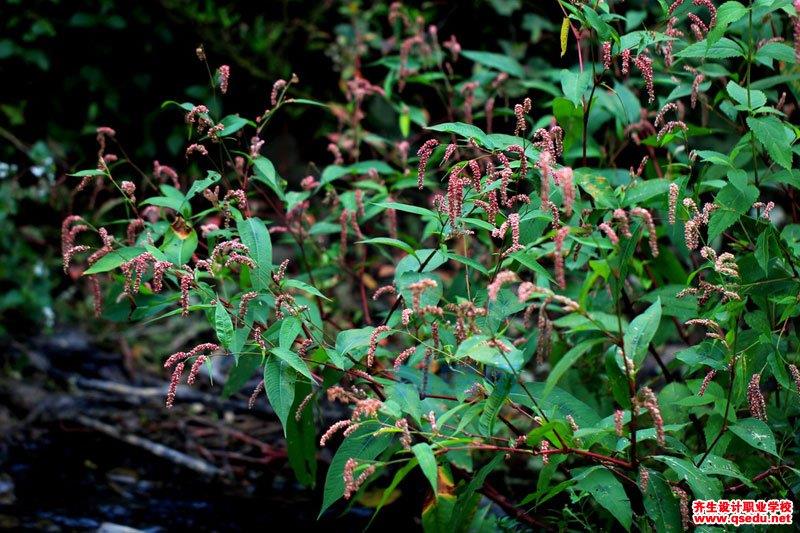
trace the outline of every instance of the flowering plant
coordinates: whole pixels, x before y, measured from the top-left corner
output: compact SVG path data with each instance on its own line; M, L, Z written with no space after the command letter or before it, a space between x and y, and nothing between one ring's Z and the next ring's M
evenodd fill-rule
M358 68L342 69L345 102L325 104L293 96L298 77L274 83L264 112L253 121L218 111L237 74L224 65L211 72L217 94L210 102L178 104L188 129L184 171L157 162L136 181L122 177L131 162L117 156L115 130L98 128L98 167L75 173L78 188L101 182L117 193L127 228L116 235L99 217L71 215L63 223L64 268L81 263L93 287L97 313L136 320L197 315L212 329L202 343L165 359L171 376L167 408L179 400L178 383L194 384L204 367L229 366L224 394L239 392L258 373L251 403L265 395L284 428L290 463L301 483L315 483L317 448L339 443L327 469L322 513L342 499L354 501L367 485L383 487L377 513L407 476L419 469L431 487L421 518L426 530L458 531L496 526L499 518L486 512L480 493L520 523L550 528L601 525L666 531L689 527L689 498L710 500L735 492L793 497L799 480L791 458L797 449L800 253L793 158L796 130L787 120L796 109L784 87L793 93L795 50L784 42L784 26L800 27L796 7L786 0L758 0L751 3L676 0L629 10L623 2L562 2L561 54L578 60L573 69L543 67L542 60L461 48L457 35L442 39L421 13L395 2L386 17L393 36L374 48L362 30L347 33L355 42L337 42L335 58L359 66L377 48L385 82L374 85ZM330 109L340 126L327 140L332 163L289 183L266 155L269 125L277 113L294 107ZM420 107L415 88L434 89L443 99L442 121L429 120L437 106ZM378 129L368 119L371 103L397 118L396 127ZM314 408L324 401L350 409L333 421Z

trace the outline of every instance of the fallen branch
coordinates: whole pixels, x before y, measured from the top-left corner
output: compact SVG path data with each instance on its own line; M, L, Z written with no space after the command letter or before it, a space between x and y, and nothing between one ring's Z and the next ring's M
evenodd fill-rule
M168 384L158 386L140 387L117 382L77 377L71 380L74 386L80 389L98 391L113 395L123 401L130 402L134 399L144 400L163 405L168 389ZM221 410L229 410L239 413L255 414L265 416L274 416L274 411L260 403L251 409L248 406L247 402L222 398L216 395L201 392L188 386L178 386L175 402L188 403L198 403Z
M207 462L168 447L162 444L132 434L124 434L115 427L83 415L77 415L74 420L84 426L131 445L145 450L154 455L204 475L211 476L222 476L223 471Z
M501 509L521 522L545 530L555 530L551 527L533 517L525 511L519 508L511 502L487 481L479 491L490 500L497 504Z

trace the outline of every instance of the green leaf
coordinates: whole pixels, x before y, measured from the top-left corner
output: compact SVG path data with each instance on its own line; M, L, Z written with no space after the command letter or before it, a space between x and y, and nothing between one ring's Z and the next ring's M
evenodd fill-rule
M401 134L403 138L407 138L410 134L411 120L409 110L407 106L403 106L403 107L398 117L398 124Z
M301 98L289 98L284 101L288 104L297 104L308 105L327 108L329 107L328 104L321 102L309 99Z
M221 394L223 398L227 398L240 390L251 378L261 362L261 357L253 355L245 355L237 358L236 365L230 370Z
M770 232L766 231L760 233L756 241L756 247L754 255L758 264L764 273L768 273L769 258L770 249L769 245L770 239Z
M578 480L576 487L581 490L590 493L598 503L608 511L626 530L630 530L632 515L631 503L622 485L611 472L603 467L593 467L587 475Z
M561 357L561 358L551 371L546 381L544 390L541 396L546 398L558 382L561 377L577 360L594 346L599 343L603 342L604 338L595 338L586 340L578 344Z
M193 228L185 237L179 234L170 228L164 238L164 242L161 248L168 261L176 265L184 265L190 260L198 245L198 237L196 232Z
M308 487L313 487L316 482L316 474L317 464L316 455L317 451L316 428L314 421L314 411L311 405L306 405L300 414L300 420L295 420L294 416L288 417L285 429L288 461L300 483ZM295 401L290 411L292 413L296 413L304 400L312 391L311 385L303 382L296 384Z
M270 352L271 353L289 365L298 372L312 381L315 381L305 362L300 358L298 354L287 348L277 347L271 349Z
M796 63L796 57L793 48L785 43L775 42L769 42L760 47L756 53L755 58L756 61L767 66L772 67L773 60L792 64Z
M417 444L412 447L412 450L418 462L421 469L433 488L434 494L436 494L438 490L438 483L437 462L432 449L429 444L423 442Z
M790 171L792 164L792 152L791 145L794 138L794 134L786 126L783 121L773 116L757 117L747 117L747 123L758 140L765 148L774 162L786 169Z
M130 260L139 255L145 252L145 249L140 247L124 247L112 251L102 257L86 270L83 273L83 275L91 275L110 271L118 267L123 263Z
M302 330L302 322L296 317L290 316L281 321L279 333L279 347L285 349L291 349L292 346L297 337Z
M269 233L263 221L258 218L251 217L237 222L237 227L239 235L243 244L247 246L249 250L249 255L255 262L257 267L251 270L250 275L253 287L257 290L265 290L269 288L271 282L272 254L272 246Z
M163 207L167 207L174 210L187 218L191 215L191 206L185 202L185 196L181 191L170 185L162 184L159 188L163 196L151 197L139 203L142 205L153 205Z
M638 181L630 187L626 189L623 204L626 207L643 204L652 198L658 196L667 192L669 188L669 181L665 179L652 179L648 180L642 180Z
M215 171L208 171L206 178L193 181L183 200L184 203L190 200L199 192L203 191L219 181L221 179L221 175Z
M575 180L577 184L593 198L597 207L612 209L619 207L614 191L610 186L608 178L582 169L575 170Z
M743 475L735 463L714 454L709 454L700 466L701 471L706 474L713 475L719 475L736 478L747 485L752 487L752 483L749 478ZM699 455L694 459L697 463L703 456Z
M662 311L660 298L658 298L645 312L635 318L629 325L624 334L624 341L625 355L633 360L635 365L639 366L645 358L647 354L649 344L652 340L658 328L661 318Z
M677 500L673 494L671 488L666 482L661 474L653 471L649 471L649 482L646 490L643 495L643 501L648 518L652 521L658 533L678 533L682 531L680 510Z
M606 351L605 358L605 365L606 373L613 397L623 408L630 409L631 405L630 400L628 380L624 368L624 363L622 363L622 351L617 345L613 345Z
M189 102L185 102L181 103L173 100L168 100L161 103L161 108L163 109L171 105L176 106L188 112L195 108L195 104Z
M523 364L522 352L518 349L513 347L509 353L503 353L497 348L488 344L490 337L482 335L475 335L468 338L460 344L455 355L456 359L470 358L481 363L501 369L508 372L519 371ZM511 345L509 341L503 338L499 339L507 345Z
M280 420L286 437L287 421L290 415L293 416L291 412L295 396L295 390L296 374L289 364L277 357L268 357L265 363L264 374L265 389L271 406Z
M724 232L728 228L734 224L740 217L741 215L730 210L725 209L723 210L718 210L713 213L708 226L708 233L709 241L713 240Z
M247 342L251 332L251 328L246 325L235 329L231 343L228 349L234 357L235 362L238 364L239 359L241 358L244 347Z
M189 207L183 200L183 197L179 198L163 196L158 196L156 197L152 197L140 202L140 205L150 205L169 208L179 213L185 214Z
M322 505L319 517L344 494L343 470L347 460L351 458L366 461L373 460L386 449L393 439L393 435L389 434L374 435L378 424L370 422L364 422L356 431L346 438L338 449L331 462L327 472Z
M434 270L443 264L447 261L447 256L442 250L426 249L418 249L414 255L409 254L401 259L397 264L395 271L395 282L399 281L403 274L410 272L429 272Z
M369 527L376 517L379 512L387 502L399 484L407 475L411 471L417 466L418 462L416 458L415 458L408 461L403 467L398 470L387 488L383 492L381 499L375 509L375 511L366 529L369 529Z
M334 165L330 165L323 170L320 182L324 185L345 176L352 175L366 174L373 170L381 174L391 174L396 171L385 162L380 160L364 160L348 166Z
M469 50L462 50L461 55L475 62L483 65L509 74L521 78L525 76L524 68L514 59L509 56L488 52Z
M413 205L390 202L376 202L375 205L388 209L392 209L428 217L436 217L435 213L429 209Z
M74 173L68 174L69 176L74 177L100 176L105 175L105 171L97 169L90 169L86 170L82 170Z
M716 151L710 150L696 150L695 153L700 159L702 161L711 163L717 165L721 165L729 167L733 167L733 165L730 157L726 155Z
M457 254L458 253L448 252L448 257L453 260L476 270L485 275L489 275L489 270L480 263L474 259Z
M744 54L742 48L735 42L727 37L723 37L718 41L712 44L705 40L691 44L681 51L675 54L675 57L684 58L728 59L726 58L742 57Z
M473 518L475 508L479 502L481 496L478 492L484 485L487 477L502 463L504 457L500 454L495 454L493 458L486 464L473 476L464 490L459 495L454 511L453 516L454 522L447 531L465 532L473 530L468 527Z
M757 449L779 457L776 448L776 443L772 431L767 424L760 420L753 418L749 418L738 421L729 428L732 432L751 446Z
M371 238L356 242L359 244L375 244L391 246L402 250L409 254L414 254L414 248L404 242L397 239L385 237L377 237L375 238Z
M495 421L511 390L513 383L513 377L507 374L500 378L495 384L490 396L487 398L485 406L479 422L479 426L482 434L488 437L492 435Z
M588 5L583 5L583 14L586 18L588 24L587 26L592 28L596 33L599 39L604 41L613 39L618 37L616 31L603 19L606 18L592 8ZM621 15L619 18L622 19Z
M421 419L422 411L421 413L422 406L417 387L408 383L395 382L385 388L387 401L391 401L397 404L402 412L410 415L416 422Z
M330 299L325 296L315 287L311 285L296 279L285 279L282 283L282 287L289 287L298 289L313 295L324 299L330 301Z
M550 272L538 263L534 257L534 256L524 251L519 251L512 254L509 256L520 264L538 275L554 283L555 281Z
M421 524L421 531L428 533L449 533L453 530L451 526L455 518L454 511L454 507L457 500L455 494L445 493L439 493L422 509Z
M722 188L715 198L715 204L720 207L712 213L709 223L708 232L709 241L713 240L734 223L745 213L749 210L758 197L759 192L756 187L748 184L747 172L740 169L733 169L728 172L729 183Z
M247 125L256 126L253 122L241 117L237 115L229 115L220 120L224 127L224 128L219 135L223 137L231 135L235 133Z
M728 1L717 7L717 16L716 23L708 34L707 39L709 43L715 43L721 39L729 25L739 20L747 13L747 9L740 3L736 1Z
M578 72L573 72L564 68L559 75L563 93L576 107L582 105L582 98L584 94L589 88L592 81L590 71Z
M484 146L488 143L487 134L482 130L476 126L460 122L450 122L426 127L427 130L454 134L467 140L470 139L474 139Z
M361 352L354 355L354 359L360 358L369 344L371 334L374 328L370 326L358 329L345 330L338 333L336 340L335 347L336 358L333 362L340 368L350 368L353 363L345 358L356 351Z
M722 493L722 485L720 481L709 477L704 473L690 461L674 457L666 456L653 456L653 458L665 464L673 470L680 478L685 480L691 489L696 499L716 500L720 498Z
M627 87L619 81L615 80L611 100L610 105L617 121L623 127L636 122L639 120L639 113L640 105L638 97Z
M539 408L558 417L571 415L579 426L584 427L596 426L600 422L600 418L594 409L565 391L557 387L553 389L547 399L543 399L541 395L544 387L544 382L525 382L525 387L530 395L537 399L538 408L533 402L527 393L523 392L521 386L517 386L510 395L511 400L531 408L538 413Z
M223 347L229 348L233 337L233 326L231 318L224 306L218 298L215 310L215 329L217 337Z
M270 160L262 156L259 156L253 159L253 167L254 169L253 180L266 184L282 200L285 198L280 177L278 176L274 166Z
M748 90L740 86L733 81L729 81L726 87L728 94L739 104L749 109L756 109L766 104L767 100L766 96L762 91L756 90L749 90L749 105L748 102Z

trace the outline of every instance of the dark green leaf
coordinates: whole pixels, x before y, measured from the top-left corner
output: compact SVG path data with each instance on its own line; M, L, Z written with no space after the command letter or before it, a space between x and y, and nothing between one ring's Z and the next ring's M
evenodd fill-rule
M766 149L773 161L788 170L792 168L792 152L791 145L794 139L794 135L788 127L779 119L773 116L767 116L763 117L747 117L747 123L758 140Z
M633 320L629 325L624 334L624 341L625 355L633 360L636 366L640 366L647 354L649 345L653 338L660 323L662 311L660 297L644 312Z
M253 375L258 367L261 360L261 356L249 355L238 357L236 364L231 370L224 385L222 393L222 398L227 398L242 389Z
M288 461L300 483L308 487L313 487L316 482L316 473L317 465L316 454L317 450L316 427L314 422L313 405L307 404L300 414L300 419L296 420L294 415L287 418L286 432L286 440ZM295 400L290 413L297 412L306 396L312 392L311 385L304 383L296 383Z
M560 358L551 371L546 381L542 396L547 397L552 390L557 384L562 375L583 355L596 345L604 340L602 337L597 339L588 339L576 345Z
M237 227L242 243L248 247L249 251L249 255L255 262L257 267L250 272L253 287L257 290L265 290L269 288L271 281L272 255L272 245L269 233L264 223L261 219L251 217L237 222Z
M524 77L525 73L521 65L514 59L506 55L480 51L466 50L462 50L461 53L466 58L488 67L510 74L519 78Z
M336 452L327 471L322 507L319 516L320 516L343 495L344 491L343 473L345 464L350 458L368 461L373 459L386 449L392 440L393 436L389 434L374 434L377 428L375 423L366 422L362 424L356 431L346 438Z
M476 126L460 122L449 122L427 127L427 130L441 132L452 133L466 140L471 139L475 139L479 144L486 145L487 143L487 134L482 130Z
M305 362L300 358L298 354L286 348L277 347L271 349L270 352L271 353L289 365L295 370L312 381L315 381Z
M235 133L247 125L256 126L253 122L236 115L228 115L221 120L221 124L223 124L224 128L219 135L223 137L231 135Z
M223 347L229 348L233 337L233 326L231 318L229 314L222 303L218 299L215 310L215 329L217 337Z
M666 482L661 474L653 471L649 471L649 482L646 490L643 495L643 501L648 518L652 521L658 533L678 533L682 531L680 510L677 499L673 494L671 488Z
M278 195L279 198L284 199L284 192L281 179L277 174L274 166L270 160L262 156L257 156L253 161L253 166L254 170L253 179L265 184Z
M495 421L510 392L513 381L512 375L505 375L496 382L490 395L486 402L479 424L482 434L487 437L492 435Z
M145 252L145 249L140 247L124 247L112 251L102 257L85 271L84 270L83 275L91 275L111 271L118 267L123 263L130 260L139 255Z
M264 370L264 379L266 392L271 406L280 420L286 437L287 419L294 414L291 412L295 397L295 391L296 373L289 364L277 357L267 357Z
M778 456L776 448L775 438L772 431L768 425L762 421L754 418L749 418L738 421L729 428L732 432L751 446L759 450Z
M198 245L198 236L194 229L184 236L175 232L171 227L167 232L162 246L162 250L167 260L171 262L175 265L183 265L189 262Z
M721 497L722 491L722 484L716 479L709 477L704 473L690 461L676 457L664 456L654 456L653 458L669 466L681 479L685 480L691 489L696 499L711 499L715 500Z
M429 444L422 442L412 446L412 451L414 454L423 473L430 483L435 494L438 490L438 481L437 462L432 449Z
M591 494L597 502L609 512L626 530L630 530L632 515L631 503L622 485L611 472L603 467L593 467L588 473L577 482L576 487Z

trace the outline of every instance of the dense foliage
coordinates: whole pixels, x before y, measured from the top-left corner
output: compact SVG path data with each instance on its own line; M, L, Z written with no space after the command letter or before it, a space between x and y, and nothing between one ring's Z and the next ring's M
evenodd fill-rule
M677 530L688 527L688 502L749 493L751 498L794 498L800 484L796 469L800 346L800 220L794 197L800 182L794 167L797 57L790 40L800 29L800 17L790 0L757 0L751 3L663 2L552 2L564 12L561 28L535 16L527 20L528 30L544 34L551 56L526 47L492 51L461 48L458 35L441 35L422 11L396 4L353 13L330 52L341 73L344 102L321 102L296 95L304 80L291 76L263 89L265 110L255 120L220 112L229 92L246 74L208 61L205 48L196 49L200 73L206 65L213 91L205 101L165 103L165 111L185 121L184 161L175 167L130 161L116 141L125 135L109 127L97 128L98 166L73 174L75 188L97 197L97 210L68 216L63 226L64 269L79 268L94 289L96 313L114 321L185 320L179 316L202 316L210 327L204 343L175 354L163 354L172 377L166 406L171 406L184 377L191 386L206 368L234 360L222 394L238 393L258 373L252 401L267 399L283 425L290 463L301 483L315 483L319 446L336 450L327 468L322 513L342 499L353 501L369 487L381 487L377 512L417 467L431 484L421 521L427 531L490 530L519 523L544 527ZM298 108L303 122L331 112L339 127L326 133L330 159L309 167L305 178L285 180L266 153L276 117ZM326 400L350 408L339 420L324 419L318 406ZM479 494L499 505L510 517L499 520Z

